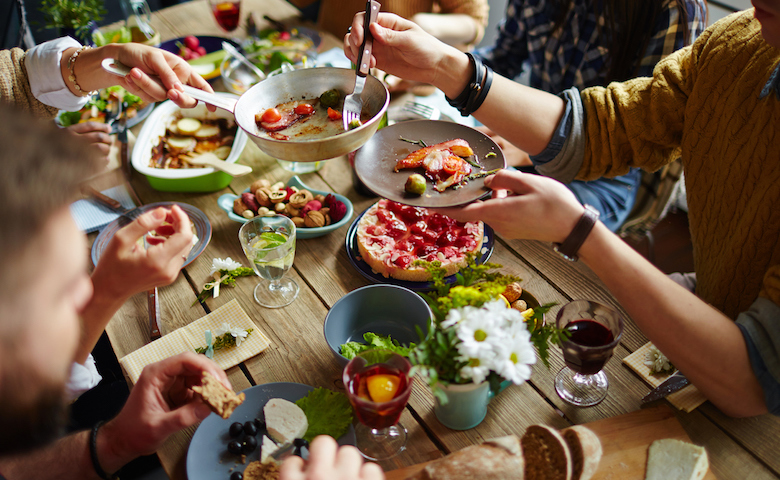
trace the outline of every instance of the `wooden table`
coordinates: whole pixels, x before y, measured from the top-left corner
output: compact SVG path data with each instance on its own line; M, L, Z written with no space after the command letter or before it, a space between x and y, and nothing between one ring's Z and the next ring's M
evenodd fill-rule
M219 297L191 307L196 295L206 281L213 257L244 259L237 237L239 226L217 207L216 198L225 192L240 193L256 178L268 178L271 182L288 180L291 175L249 141L240 161L255 168L253 174L235 180L225 190L208 194L175 194L153 191L143 177L136 173L132 182L143 203L167 200L190 203L208 214L214 233L206 251L183 271L174 284L160 289L164 334L191 322L234 298L273 342L269 350L227 371L236 391L267 382L289 381L341 390L340 366L332 357L322 333L322 324L329 308L346 293L368 283L350 264L344 246L346 227L318 239L299 240L294 265L288 274L301 286L300 295L290 306L280 309L265 309L254 302L252 290L257 282L240 278L235 288L223 288ZM426 387L416 386L401 421L409 428L409 449L381 466L388 470L428 461L488 438L511 434L522 435L528 425L540 423L560 427L605 419L640 409L640 399L650 388L619 361L648 341L629 319L614 359L605 368L612 384L604 402L592 408L575 408L563 402L554 392L553 377L563 364L559 349L553 349L550 370L538 364L529 383L508 388L491 402L486 419L478 427L464 432L449 430L437 421L432 411L433 399ZM780 478L780 420L769 415L741 420L728 418L708 402L690 414L675 413L693 442L707 447L714 474L721 479L761 479ZM592 299L621 308L586 265L564 261L545 243L498 238L491 261L504 265L504 271L521 276L524 286L542 302L558 302L559 306L574 298ZM197 0L156 12L151 23L161 32L163 40L191 34L221 35L204 0ZM124 305L106 328L116 354L120 358L149 342L146 295L137 295ZM351 199L358 213L376 201L355 193L346 157L328 161L321 171L301 176L313 188L341 193ZM164 467L172 479L185 479L185 456L194 427L173 436L158 453ZM242 17L255 10L294 26L298 11L283 0L244 0ZM340 45L340 40L324 34L323 50ZM242 27L234 34L243 36Z

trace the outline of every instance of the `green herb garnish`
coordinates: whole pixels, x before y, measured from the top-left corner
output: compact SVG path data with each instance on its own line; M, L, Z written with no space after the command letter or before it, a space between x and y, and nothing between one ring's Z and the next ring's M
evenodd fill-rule
M216 351L225 348L232 347L236 346L236 338L229 332L228 332L216 337L213 343L213 350ZM209 347L208 345L205 347L199 347L195 349L195 352L199 354L205 354ZM250 328L246 330L248 336L254 330Z
M402 356L408 357L411 350L417 346L412 342L408 347L404 347L398 340L393 339L388 335L382 335L371 332L367 332L363 336L366 343L354 342L345 343L340 346L341 355L348 359L348 360L365 351L378 348L391 351L397 353Z
M307 395L295 402L304 412L309 424L308 429L304 436L305 440L312 441L317 435L329 435L335 439L339 438L347 432L353 420L353 411L349 400L345 394L322 388L316 388Z
M399 135L399 139L402 141L418 145L424 148L428 146L426 142L420 139L421 140L413 140L405 138Z

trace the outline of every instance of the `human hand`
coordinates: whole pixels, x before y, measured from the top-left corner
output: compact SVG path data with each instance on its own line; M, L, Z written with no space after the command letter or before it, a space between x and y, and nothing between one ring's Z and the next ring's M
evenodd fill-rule
M130 92L149 102L161 101L167 98L183 108L193 108L198 102L185 94L181 87L182 83L213 93L213 90L209 83L196 73L186 61L180 57L164 50L135 43L115 44L114 58L133 69L124 79L123 86ZM158 83L152 80L148 75L155 75L159 77L165 88L161 87Z
M376 67L406 80L417 81L434 84L437 74L437 66L442 63L447 54L457 50L439 41L427 33L415 23L393 14L379 13L377 20L370 28L374 40L370 67ZM356 64L363 38L363 28L364 12L359 12L354 17L351 30L344 38L344 50L347 57Z
M506 161L507 166L517 167L526 166L533 166L529 156L526 152L515 146L504 138L493 131L489 128L484 126L480 126L475 128L490 137L500 148Z
M66 130L82 139L97 148L100 153L103 157L107 157L109 153L112 142L112 138L110 137L111 127L107 124L100 122L94 122L90 121L76 124L69 126Z
M132 390L126 403L119 414L101 429L98 436L99 458L105 471L114 472L128 461L138 456L154 453L169 436L206 418L212 411L190 388L194 385L200 385L203 371L208 372L230 389L230 383L225 373L216 363L204 356L189 351L146 366Z
M504 169L495 174L485 178L485 185L493 190L493 198L485 201L478 201L462 207L432 209L460 221L483 221L501 235L510 238L529 239L561 243L569 235L584 211L584 207L579 203L573 193L561 183L553 179L539 175L529 174Z
M193 245L193 238L189 216L175 204L170 210L161 207L143 214L117 232L104 250L92 276L96 297L101 295L111 298L127 299L133 294L171 283L176 279L183 264ZM162 226L165 222L169 223L170 236L164 239L157 237L149 242L148 248L144 248L141 239L148 233Z
M377 464L368 462L364 463L361 454L354 446L339 446L333 438L325 434L314 439L309 448L309 458L307 462L296 456L291 456L285 459L280 471L280 480L308 480L331 479L354 480L381 480L385 478L383 471Z

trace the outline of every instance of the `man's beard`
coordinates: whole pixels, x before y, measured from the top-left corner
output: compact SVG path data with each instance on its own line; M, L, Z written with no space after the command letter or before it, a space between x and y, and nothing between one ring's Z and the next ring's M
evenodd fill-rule
M16 371L10 375L6 373L0 383L0 440L0 455L20 453L44 446L62 435L67 418L67 407L65 402L64 385L49 382L37 375L28 375L30 371L24 372ZM34 397L25 394L31 389L36 389Z

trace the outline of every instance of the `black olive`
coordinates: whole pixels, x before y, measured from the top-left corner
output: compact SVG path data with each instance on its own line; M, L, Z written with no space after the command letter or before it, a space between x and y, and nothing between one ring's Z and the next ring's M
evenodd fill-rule
M253 422L254 421L247 421L243 426L243 430L246 435L253 436L257 435L258 431L257 427L256 426Z
M239 441L235 440L228 442L227 448L230 453L236 455L240 455L242 452L242 445Z
M302 457L302 451L301 447L297 447L297 445L294 449L293 454L294 455L301 457Z
M243 431L243 425L239 422L235 422L230 425L229 432L230 436L234 438L239 436Z
M310 443L306 440L302 438L295 438L292 444L296 447L307 447L308 449L309 444Z
M230 480L243 480L243 475L241 472L235 471L237 472L233 472L230 477Z
M255 437L251 436L247 436L244 440L241 450L242 454L248 454L254 451L257 447L257 441Z
M261 420L260 418L256 418L254 421L254 423L258 430L264 430L266 429L266 425L265 421Z

